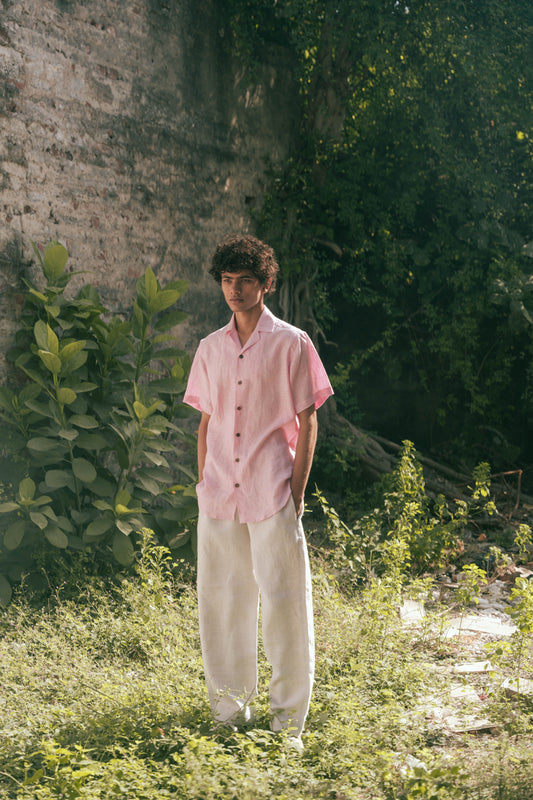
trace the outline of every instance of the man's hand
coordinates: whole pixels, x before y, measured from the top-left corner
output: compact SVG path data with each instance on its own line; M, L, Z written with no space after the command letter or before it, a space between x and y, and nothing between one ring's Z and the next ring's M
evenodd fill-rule
M198 442L197 446L198 466L198 482L200 483L203 479L203 474L207 450L207 429L209 424L210 416L203 411L201 418L198 431Z
M300 428L295 453L295 458L291 483L291 491L298 516L303 512L305 491L313 459L317 436L317 417L314 404L298 414Z

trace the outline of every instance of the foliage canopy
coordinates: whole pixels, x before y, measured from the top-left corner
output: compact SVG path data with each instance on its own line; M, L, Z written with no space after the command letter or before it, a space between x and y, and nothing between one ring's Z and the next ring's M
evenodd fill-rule
M266 48L284 46L294 55L294 79L299 82L301 102L298 140L285 166L272 174L272 190L257 220L260 233L276 246L286 277L280 298L290 316L298 320L294 297L309 298L319 331L335 345L322 350L330 368L336 365L338 398L345 413L353 407L354 394L369 427L376 427L387 436L412 438L423 446L466 443L475 447L473 462L486 457L499 467L513 463L531 432L533 395L531 291L532 215L530 200L533 116L532 63L527 54L533 32L533 8L527 0L468 2L464 0L422 0L411 3L340 0L232 0L226 5L235 49L254 72Z

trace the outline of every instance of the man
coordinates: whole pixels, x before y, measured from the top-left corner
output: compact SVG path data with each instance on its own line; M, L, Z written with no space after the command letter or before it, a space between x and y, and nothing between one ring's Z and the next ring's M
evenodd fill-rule
M274 731L288 730L298 743L308 711L314 673L314 644L310 571L302 523L305 490L313 458L317 433L316 410L332 393L329 380L308 334L276 318L264 305L264 297L274 291L278 267L272 248L252 236L234 235L226 238L215 251L210 272L221 286L226 301L233 314L230 323L201 340L191 370L184 402L201 411L198 439L198 598L201 642L208 693L215 721L232 728L253 718L251 704L256 694L258 604L261 597L263 644L273 671L270 685L271 727Z

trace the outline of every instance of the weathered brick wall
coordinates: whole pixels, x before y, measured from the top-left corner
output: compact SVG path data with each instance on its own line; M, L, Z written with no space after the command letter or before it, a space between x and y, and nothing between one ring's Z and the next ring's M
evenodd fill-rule
M150 265L163 283L176 276L192 281L182 306L192 313L191 322L181 329L182 345L193 350L200 336L227 317L205 268L218 239L231 230L251 230L250 208L262 199L266 158L282 158L291 138L291 111L296 98L289 95L286 68L272 58L257 89L250 89L226 51L216 0L0 0L0 343L1 354L10 345L19 301L20 274L32 259L31 239L41 244L57 238L69 248L71 269L90 271L74 280L97 284L106 304L116 312L130 299L135 279ZM5 367L0 359L0 379Z

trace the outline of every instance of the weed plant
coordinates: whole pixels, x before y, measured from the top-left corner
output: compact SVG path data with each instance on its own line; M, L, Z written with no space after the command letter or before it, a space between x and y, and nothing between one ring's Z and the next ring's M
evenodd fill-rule
M448 502L444 496L431 497L426 490L422 467L413 444L405 440L393 472L382 477L374 492L374 507L359 515L351 524L347 524L317 487L314 494L317 505L323 512L328 543L332 545L337 567L345 576L347 583L360 584L385 574L389 583L396 583L398 590L415 576L422 576L430 571L446 568L462 550L462 536L473 518L496 513L496 508L490 494L490 467L484 462L473 470L471 499ZM528 525L521 525L515 541L522 557L531 542L531 532Z
M197 800L308 800L414 800L418 798L455 798L523 800L533 794L530 760L533 729L529 710L495 695L491 707L505 719L501 738L447 737L429 726L419 700L432 693L447 691L442 671L436 668L430 637L402 626L397 614L397 592L386 576L368 583L363 591L346 595L324 561L313 556L317 654L316 683L301 757L288 748L284 737L269 731L266 687L270 676L264 657L260 662L258 715L255 727L228 733L213 730L203 676L196 616L196 599L189 573L171 573L168 552L144 529L133 574L114 588L103 582L83 586L76 601L59 594L46 609L31 608L21 593L2 614L0 652L0 799L5 800L57 800L61 798L151 800L174 798Z

